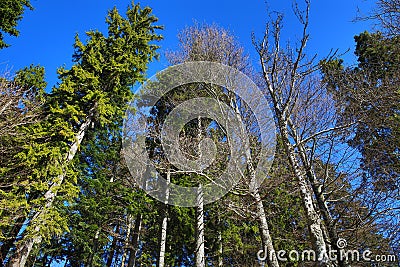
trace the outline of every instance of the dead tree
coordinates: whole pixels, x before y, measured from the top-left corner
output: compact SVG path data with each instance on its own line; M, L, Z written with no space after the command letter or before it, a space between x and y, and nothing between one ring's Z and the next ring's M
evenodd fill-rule
M309 20L309 11L310 5L309 1L305 1L307 7L303 13L295 4L294 11L303 27L300 41L295 49L290 44L281 48L281 32L283 15L279 14L268 24L262 41L257 43L253 37L262 68L263 84L270 98L280 136L292 170L296 178L300 191L312 242L317 252L319 264L325 266L333 265L327 254L330 245L334 246L338 238L337 232L323 190L323 186L314 171L313 153L309 151L306 144L314 141L315 139L348 126L349 125L338 126L325 120L323 126L316 110L312 110L312 105L325 103L325 107L330 107L325 98L327 94L323 95L318 80L314 78L319 67L314 61L315 57L308 60L305 49L309 36L307 31ZM319 128L314 126L320 122ZM324 115L329 114L327 111ZM303 131L305 129L310 131Z

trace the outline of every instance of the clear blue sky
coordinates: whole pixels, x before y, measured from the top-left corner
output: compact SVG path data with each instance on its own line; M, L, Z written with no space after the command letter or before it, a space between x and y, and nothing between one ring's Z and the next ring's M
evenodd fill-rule
M31 0L35 10L26 12L18 27L21 33L19 38L6 38L6 42L12 44L10 48L0 50L0 72L4 73L6 69L14 71L30 64L40 64L46 68L46 77L50 89L57 81L56 68L64 65L68 67L71 65L72 46L76 32L82 36L86 30L95 29L105 32L106 28L104 20L108 9L116 6L121 11L125 11L131 0ZM285 12L284 38L295 40L299 38L298 24L293 16L291 0L272 0L268 1L256 0L237 1L217 0L190 1L174 0L145 0L140 2L142 6L148 5L153 8L153 12L159 19L159 24L164 25L165 29L162 33L165 38L161 43L162 48L161 52L177 48L177 32L185 27L192 24L194 20L201 22L216 23L223 27L227 28L234 34L256 62L255 52L251 42L251 31L261 38L267 18L267 5L270 11L278 11ZM358 0L339 0L335 1L321 0L314 0L311 4L310 29L311 39L308 47L308 51L324 56L331 48L343 51L354 48L353 36L370 28L371 22L350 22L355 17L358 6L364 13L368 12L373 5L374 1ZM168 65L163 57L160 62L152 63L149 70L149 77ZM355 60L351 53L345 57L350 61Z

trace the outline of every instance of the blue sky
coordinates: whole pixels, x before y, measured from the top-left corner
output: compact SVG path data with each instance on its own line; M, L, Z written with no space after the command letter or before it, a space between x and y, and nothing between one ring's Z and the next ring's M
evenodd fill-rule
M105 32L106 26L104 22L107 10L115 6L122 12L130 4L130 0L31 0L35 10L26 12L18 27L21 33L19 38L6 38L6 42L12 44L10 48L0 50L0 72L3 73L7 70L14 71L30 64L40 64L46 68L46 78L50 89L57 81L56 68L64 65L68 67L71 65L72 46L76 32L82 36L86 30L95 29ZM297 21L294 17L291 8L292 0L276 0L264 1L258 0L236 1L219 0L187 1L175 0L165 1L145 0L140 2L142 6L148 5L153 8L153 12L159 19L159 24L164 25L165 29L161 32L165 38L161 43L161 54L166 50L172 50L177 48L177 34L183 27L193 24L194 19L199 22L215 23L230 30L245 48L256 63L256 55L250 40L252 31L261 38L267 18L267 6L270 11L280 11L286 13L283 32L285 39L297 40L300 35ZM330 49L338 48L342 51L354 48L353 36L370 28L371 22L350 22L357 15L357 8L366 13L370 10L374 2L363 0L339 0L335 1L315 0L311 2L310 29L311 38L307 48L310 53L317 53L321 56L326 55ZM168 65L163 56L160 61L151 64L148 74L150 76ZM344 57L350 62L355 60L351 52Z

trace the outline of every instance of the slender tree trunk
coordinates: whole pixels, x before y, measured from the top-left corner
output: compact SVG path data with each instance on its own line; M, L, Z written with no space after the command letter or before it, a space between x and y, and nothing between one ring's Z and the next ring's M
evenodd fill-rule
M255 171L252 164L251 159L248 163L249 172L251 176L250 187L250 192L255 201L257 210L256 214L257 214L263 247L267 262L268 266L275 267L279 267L279 263L277 258L275 249L273 245L273 241L269 230L268 223L263 203L259 193L259 188L256 182ZM250 152L249 151L246 156L251 157Z
M278 125L282 139L284 148L297 181L299 187L303 205L306 213L307 222L310 234L317 256L317 260L320 266L332 266L332 263L329 258L327 250L328 246L324 229L324 224L321 220L318 210L314 205L312 188L310 188L306 175L306 171L305 166L301 167L298 160L296 152L292 144L288 130L288 126L291 122L288 113L290 109L289 106L293 98L293 94L289 95L289 99L283 104L277 95L278 94L275 87L272 83L269 77L269 71L266 69L262 52L260 55L264 78L267 84L267 88L269 92L273 105L274 112L277 119ZM295 72L298 61L295 65L294 70ZM301 55L301 50L298 51ZM292 83L291 88L294 86Z
M196 212L197 218L197 235L196 256L196 267L204 267L205 265L205 256L204 235L204 209L203 192L201 184L200 184L198 188Z
M126 257L127 259L128 247L130 242L131 232L132 224L132 220L133 220L131 215L127 215L128 224L127 229L124 246L123 247L123 253L121 261L121 267L125 267Z
M160 248L159 255L158 263L158 267L164 267L165 265L165 259L166 243L167 233L168 213L168 207L167 205L169 197L169 190L167 187L166 198L166 202L164 205L164 211L161 228ZM170 171L168 168L167 173L167 186L170 182Z
M255 171L251 159L251 155L250 151L247 151L246 154L250 176L250 183L249 188L251 196L254 198L256 205L257 210L257 214L263 247L267 262L268 266L275 267L279 267L279 264L273 244L273 241L269 229L265 211L263 203L259 193L259 187L256 181Z
M196 267L205 267L205 263L204 232L204 202L202 186L200 180L197 194L196 205L196 217L197 224L196 231L197 235L196 256ZM198 124L198 134L197 139L199 145L198 149L199 153L201 151L200 146L200 141L202 137L202 121L200 115L197 120Z
M111 246L109 250L109 255L107 259L106 265L107 267L111 267L116 250L117 242L118 238L117 237L119 233L119 224L117 224L115 230L115 235L113 238L113 240ZM109 182L112 183L114 182L114 175L111 175L110 180ZM116 170L113 170L113 174L115 171ZM115 169L115 166L114 167Z
M164 214L164 216L162 220L161 237L160 243L159 262L158 266L160 267L164 267L165 265L165 256L166 246L167 228L167 222L168 218L167 215L167 211L166 211L168 207L166 206L163 208L165 209Z
M314 195L316 199L316 202L320 211L326 227L322 228L325 233L327 242L331 245L333 249L339 252L339 255L342 249L337 246L338 236L337 230L332 216L327 204L323 190L322 185L315 175L315 173L306 156L304 147L300 144L299 149L300 153L302 162L305 167L306 165L306 175L310 183L313 190ZM338 256L338 266L342 267L347 265L345 261Z
M259 220L259 227L261 231L262 241L265 255L268 266L275 267L279 267L279 263L276 254L273 244L273 242L270 234L265 212L263 204L260 196L258 191L253 194L253 196L256 202L257 210L257 216Z
M93 265L93 261L95 253L97 252L98 246L98 241L100 233L100 228L96 231L95 236L93 241L94 245L93 243L93 248L92 252L91 252L89 257L87 266L90 267Z
M36 236L23 241L16 245L16 251L10 260L7 266L18 267L24 267L34 245L41 243L42 239L40 232L41 228L39 225L35 227L33 232L38 234ZM36 220L52 206L55 198L57 194L58 187L62 184L65 177L65 173L60 174L47 191L44 196L46 202L45 207L35 212L31 220L32 221ZM81 125L74 142L71 146L69 152L67 153L65 163L62 165L66 166L75 157L76 153L91 122L90 116L88 117L85 122Z
M113 260L116 249L117 242L117 238L118 237L114 236L112 241L111 246L109 250L109 253L106 265L107 267L111 267ZM117 224L115 231L116 235L117 235L119 230L119 226Z
M312 194L310 191L304 171L300 167L295 151L289 140L289 134L287 129L287 125L284 118L279 118L279 120L281 135L283 139L283 143L289 159L290 164L298 181L299 187L307 217L309 230L317 253L318 258L318 262L323 266L331 266L330 260L328 256L327 245L325 241L323 230L322 222L316 209L313 201Z
M321 182L317 178L312 165L311 166L310 160L307 156L305 147L301 142L300 138L298 135L295 127L291 120L288 120L289 125L292 129L294 137L299 153L301 161L303 165L306 170L306 175L311 185L317 205L322 216L323 221L326 226L322 228L328 244L332 246L332 248L340 253L341 249L337 246L338 235L334 220L328 207L323 190ZM345 261L339 257L338 260L338 266L342 267L347 265Z
M280 48L280 19L276 20L273 31L273 42L272 47L269 41L269 28L267 27L265 35L261 44L257 49L260 57L260 62L262 67L264 80L271 99L279 130L288 159L297 181L306 215L308 227L313 244L316 251L319 266L334 266L328 255L328 241L324 229L325 225L321 220L318 208L314 203L312 187L311 188L308 180L306 166L299 164L299 156L291 142L293 136L289 136L288 126L291 126L290 116L293 109L298 103L297 98L300 92L297 83L301 83L306 76L312 73L314 68L312 60L303 62L305 56L304 51L308 38L307 29L308 25L309 1L306 2L307 7L305 12L302 16L303 32L300 46L296 49L295 56L291 58L293 54ZM309 73L301 71L302 66L308 66ZM291 81L288 85L280 81ZM291 127L293 131L296 128Z
M218 267L222 267L223 265L223 249L222 236L222 232L220 229L218 232ZM220 226L220 218L218 218L218 226Z
M264 206L259 193L259 186L256 180L256 171L254 167L251 152L250 147L246 149L247 168L248 167L250 179L249 184L249 191L251 195L254 199L256 204L257 210L257 214L261 236L264 253L267 253L266 258L268 266L275 267L279 267L279 264L273 244L273 241L269 229L265 211ZM241 120L241 114L238 106L236 101L231 101L232 105L235 110L235 113L239 121ZM234 98L231 99L234 100Z
M139 240L142 222L142 214L138 215L136 219L132 237L130 251L129 259L128 263L128 267L133 267L135 264L137 251L138 251Z

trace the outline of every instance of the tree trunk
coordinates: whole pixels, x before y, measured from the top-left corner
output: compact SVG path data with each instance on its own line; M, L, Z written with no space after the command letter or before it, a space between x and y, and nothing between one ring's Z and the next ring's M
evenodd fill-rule
M93 262L94 256L97 251L98 245L98 241L100 233L100 228L96 231L95 236L93 241L94 245L93 243L93 248L92 252L91 252L89 257L87 266L91 267L93 264Z
M164 211L161 228L160 248L159 254L158 265L160 267L164 267L165 265L165 259L166 243L167 233L168 213L168 207L167 205L169 197L169 190L167 187L166 197L166 201L164 205ZM168 168L167 175L167 185L169 185L170 181L170 171Z
M197 194L196 205L196 217L197 224L196 231L197 235L196 252L196 267L205 267L205 259L204 236L204 203L203 192L201 182L200 180ZM200 154L200 150L201 151L200 147L200 143L202 136L202 121L200 116L198 116L197 123L198 133L197 137L198 145L198 150ZM201 159L201 157L203 156L199 155Z
M299 153L301 161L306 171L306 175L311 185L319 210L320 211L325 225L322 229L326 238L327 243L335 250L340 254L341 249L337 246L338 236L335 224L324 195L322 185L320 181L317 178L310 160L307 156L305 147L301 142L301 140L292 121L289 119L288 123L292 130L294 137ZM338 256L338 266L342 267L347 265L345 261Z
M24 240L16 245L16 250L14 254L11 258L7 266L12 267L24 267L29 256L32 250L34 245L41 243L42 239L40 233L41 227L39 225L35 227L33 232L38 234L37 236ZM35 212L32 217L31 221L33 221L40 217L44 212L52 206L55 198L57 194L57 188L62 184L65 177L65 173L58 175L57 179L56 179L52 184L44 196L46 202L45 207ZM66 156L66 159L64 165L65 167L75 157L76 153L91 122L90 116L88 117L85 122L81 125L79 130L75 137L75 140Z
M268 266L275 267L279 267L279 264L273 244L273 241L269 229L264 207L259 192L259 186L256 180L256 171L254 168L250 147L246 149L247 168L248 167L250 181L249 182L249 191L251 195L254 199L256 204L257 210L257 215L259 223L259 227L261 234L262 243L264 251L267 257L266 258ZM231 101L233 107L236 115L239 121L241 120L241 114L237 105L236 101ZM234 98L231 99L234 100Z
M114 236L109 251L109 253L106 265L107 267L111 267L113 260L116 248L117 242L117 238L118 237ZM117 224L115 231L116 235L117 235L119 230L119 226Z
M270 233L263 203L259 193L259 187L256 181L255 171L253 165L251 158L251 154L249 150L246 152L246 156L248 159L248 166L250 177L250 181L249 188L251 196L254 198L256 205L257 211L257 215L259 222L259 226L261 234L262 243L266 259L268 266L275 267L279 267L279 264L273 244L273 241Z
M167 228L167 222L168 218L167 211L168 206L165 206L164 209L165 209L164 214L164 216L162 220L161 236L160 243L159 262L158 266L160 267L164 267L165 265L165 254L166 246Z
M265 211L262 200L259 193L259 188L256 181L255 172L253 165L251 161L251 155L249 150L245 155L249 158L248 163L249 172L251 177L249 188L251 194L255 201L257 210L257 214L263 247L266 259L268 266L275 267L279 267L279 263L277 258L275 249L274 249L272 237L271 237L266 216Z
M218 232L218 267L222 267L223 265L223 248L222 237L222 233L220 229ZM220 220L218 217L218 226L220 226Z
M319 180L318 180L312 167L309 163L309 161L306 156L305 149L303 145L299 145L298 148L300 153L300 157L302 162L306 169L306 175L310 183L313 190L314 195L316 199L316 202L323 218L326 228L324 226L323 230L327 238L327 242L331 245L334 250L338 251L339 255L342 249L337 246L338 236L334 220L328 207L323 190L322 185ZM338 256L338 266L342 267L347 265L345 261Z
M132 237L130 251L129 259L128 263L128 267L133 267L135 264L136 258L136 254L138 250L139 238L141 229L142 221L142 214L138 215L136 219Z
M317 253L318 258L318 262L323 266L331 266L330 260L328 256L327 245L324 236L322 223L318 213L314 205L312 195L309 188L305 174L301 168L297 159L295 151L289 140L289 135L286 124L284 118L280 117L279 119L279 123L281 135L283 139L283 143L289 159L290 165L291 165L298 182L299 187L307 217L309 230Z
M259 220L259 226L261 234L264 251L266 259L268 266L275 267L279 267L279 263L277 258L275 249L274 248L272 239L270 234L268 225L264 208L261 198L258 191L257 192L253 194L253 196L256 202L257 208L257 216Z
M196 267L204 267L205 265L205 257L204 236L204 210L203 193L201 183L198 188L196 212L197 218L197 235L196 256Z
M128 224L127 229L124 246L123 247L123 253L121 261L121 267L124 267L128 251L128 247L130 242L129 242L131 234L132 222L132 217L131 215L127 215Z

